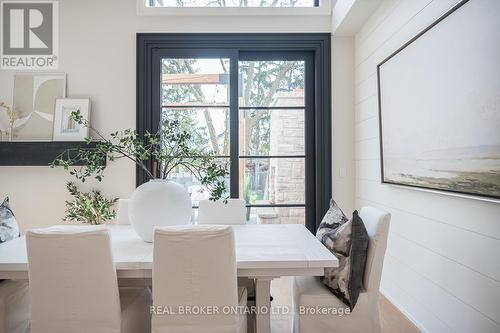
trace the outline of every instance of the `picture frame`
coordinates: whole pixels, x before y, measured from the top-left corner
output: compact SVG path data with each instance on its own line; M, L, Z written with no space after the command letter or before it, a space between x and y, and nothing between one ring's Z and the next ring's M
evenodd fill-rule
M56 99L53 137L53 141L85 141L89 134L88 128L77 123L71 118L71 113L75 111L79 110L83 118L89 122L90 118L91 102L89 98L66 98L62 99Z
M377 65L381 182L390 185L482 200L496 200L500 199L500 120L500 104L496 103L500 97L500 81L490 74L500 71L500 44L493 37L480 39L476 36L491 36L488 32L500 29L500 21L479 1L463 0L391 54ZM476 20L474 25L463 26L474 15L481 15L481 20ZM472 53L466 50L488 50L488 52Z
M12 137L11 141L51 141L53 136L53 131L55 104L56 99L66 97L66 73L62 72L21 72L14 75L13 106L16 111L16 115L10 132Z

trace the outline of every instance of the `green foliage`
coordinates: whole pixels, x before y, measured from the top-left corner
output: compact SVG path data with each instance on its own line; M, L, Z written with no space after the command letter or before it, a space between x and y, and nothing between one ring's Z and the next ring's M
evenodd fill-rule
M62 167L83 182L89 177L93 177L99 181L103 179L105 167L105 160L113 161L118 159L125 158L133 161L146 172L150 179L158 178L167 179L169 174L177 168L182 166L195 176L210 193L210 200L216 200L221 199L225 193L225 177L228 173L226 165L218 161L214 153L208 152L198 146L193 140L192 134L182 126L180 120L163 118L157 133L146 132L140 136L136 131L129 129L115 132L110 134L110 139L106 138L88 124L79 111L74 111L71 116L77 123L88 128L97 135L100 140L95 149L79 148L68 150L64 152L52 162L51 167ZM151 173L147 167L145 162L151 158L161 166L158 175ZM84 165L80 167L72 167L77 161L83 161Z
M251 180L249 179L252 177L245 177L244 182L244 192L243 194L246 201L246 202L253 203L258 200L262 200L263 198L262 194L261 196L260 196L253 192Z
M86 223L94 225L101 224L116 217L116 213L112 208L114 204L118 201L118 198L108 199L102 195L100 191L96 190L93 190L87 193L79 191L75 184L72 182L68 182L66 186L74 201L66 201L66 214L63 221Z
M191 132L181 126L181 121L177 119L170 119L165 116L157 134L157 140L162 143L157 148L152 151L152 157L161 164L160 173L160 178L165 179L178 167L182 167L186 169L200 181L201 185L210 191L210 200L217 200L222 198L226 192L225 178L228 174L228 168L227 164L219 160L213 152L208 152L195 141Z

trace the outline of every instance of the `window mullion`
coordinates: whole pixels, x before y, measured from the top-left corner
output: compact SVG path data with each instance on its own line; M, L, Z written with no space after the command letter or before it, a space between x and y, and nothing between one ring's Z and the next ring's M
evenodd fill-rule
M238 98L239 90L238 61L239 63L238 55L238 51L235 50L234 54L230 58L230 125L230 198L239 198L239 124L239 103Z

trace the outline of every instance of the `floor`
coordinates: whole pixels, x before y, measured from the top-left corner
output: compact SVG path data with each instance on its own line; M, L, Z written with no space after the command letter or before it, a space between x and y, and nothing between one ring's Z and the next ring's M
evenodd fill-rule
M380 308L380 316L383 333L418 333L421 331L413 325L397 308L384 297L381 295L379 302ZM271 293L274 299L272 303L272 307L287 307L291 310L292 302L292 277L286 277L278 279L272 281L271 288ZM271 327L272 333L291 333L291 321L290 316L284 315L274 315L272 318Z

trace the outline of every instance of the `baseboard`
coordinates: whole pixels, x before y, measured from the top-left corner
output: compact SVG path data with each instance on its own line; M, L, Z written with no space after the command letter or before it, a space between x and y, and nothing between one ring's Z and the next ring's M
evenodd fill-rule
M393 304L397 311L399 311L403 317L404 316L407 319L423 333L430 333L425 327L408 312L396 301L391 297L387 294L383 288L380 288L380 292L382 295L384 297L391 303Z

